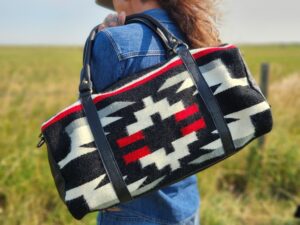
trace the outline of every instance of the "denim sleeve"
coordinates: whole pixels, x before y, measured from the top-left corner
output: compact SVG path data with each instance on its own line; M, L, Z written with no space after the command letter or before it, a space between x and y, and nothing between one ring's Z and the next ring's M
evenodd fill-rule
M116 48L113 41L105 31L102 31L97 34L94 45L92 53L91 71L92 75L92 80L95 90L97 93L109 86L116 81L121 77L124 70L124 61L119 60Z

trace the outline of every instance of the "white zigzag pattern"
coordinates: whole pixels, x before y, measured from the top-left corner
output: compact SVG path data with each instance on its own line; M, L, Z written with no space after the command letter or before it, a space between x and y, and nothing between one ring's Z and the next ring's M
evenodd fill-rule
M176 113L181 111L185 108L182 102L183 101L180 101L172 105L171 106L166 98L154 103L152 98L153 97L149 96L143 99L143 100L145 107L142 109L138 111L134 112L135 117L137 121L136 122L131 124L126 127L127 129L128 135L134 134L135 133L148 127L150 127L154 125L151 116L152 115L156 113L159 113L162 119L163 120L169 117L174 115Z
M118 198L111 183L108 183L98 188L97 187L102 180L107 176L104 174L93 180L75 188L71 189L66 192L65 201L70 201L80 197L84 198L90 210L101 209L108 207L115 204L119 202ZM127 186L128 189L132 196L136 196L154 188L166 177L164 176L148 184L143 186L143 184L147 179L147 177L138 180Z
M265 111L271 108L267 102L263 102L248 108L225 116L225 118L230 119L228 118L237 119L237 121L228 124L233 140L236 140L245 139L244 142L239 141L239 146L235 146L236 148L240 147L246 143L252 138L254 137L255 132L255 128L251 120L251 116Z
M201 71L206 81L210 87L221 84L220 85L214 92L214 96L215 95L237 86L248 86L248 82L246 77L242 78L232 78L229 71L220 59L217 60L213 61L212 62L198 68L201 70Z
M199 67L200 70L209 86L210 87L217 85L221 85L215 90L214 95L215 95L237 86L248 86L247 78L232 78L229 71L221 60L217 59L203 66ZM191 78L188 72L184 71L185 72L179 73L179 74L167 79L158 91L161 91L173 86L183 81L184 81L176 93L178 93L190 87L194 86L193 80ZM193 95L197 94L199 92L196 90Z
M152 164L155 164L158 170L159 169L160 170L167 166L171 166L170 167L173 172L181 167L180 162L179 160L185 157L186 156L190 155L188 145L194 142L198 139L195 132L193 132L176 140L172 142L172 145L174 149L174 152L167 154L164 148L155 151L151 154L144 157L138 160L141 162L142 167L145 167Z
M226 115L225 118L229 119L229 118L238 120L228 124L229 129L231 133L234 143L235 147L237 148L241 147L254 137L255 133L255 128L251 121L251 116L265 111L269 109L270 107L266 101L261 103L257 104L246 109L230 114ZM194 160L189 164L196 164L201 163L209 159L221 156L225 153L220 139L217 140L207 145L200 148L199 150L212 150L212 152L205 154ZM218 131L216 130L211 133L218 133Z
M190 77L187 71L185 71L183 72L178 74L172 77L167 79L164 83L158 90L158 92L160 92L179 83L186 80L186 79Z
M58 163L61 169L67 165L71 161L81 156L92 152L98 150L95 148L91 148L81 147L82 145L90 143L94 141L94 139L87 121L86 117L83 117L76 120L69 124L66 128L66 132L69 136L71 140L71 148L69 154L63 159ZM130 105L134 104L134 102L115 102L98 111L98 115L103 126L104 127L118 120L122 119L122 117L109 117L107 116L122 109ZM106 135L109 133L105 133Z

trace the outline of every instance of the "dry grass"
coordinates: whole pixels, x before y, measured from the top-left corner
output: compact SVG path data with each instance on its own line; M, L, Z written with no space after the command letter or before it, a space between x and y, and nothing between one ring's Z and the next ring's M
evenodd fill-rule
M203 224L214 224L218 225L233 224L262 225L261 224L279 225L286 224L300 224L293 217L296 205L300 203L300 193L299 189L300 177L300 154L299 150L300 138L300 132L299 128L300 122L299 112L300 106L300 75L295 73L278 80L271 84L269 89L270 97L275 123L273 132L268 135L266 144L263 149L259 149L255 143L253 143L239 154L215 167L203 172L199 174L200 190L202 189L202 204ZM255 162L249 159L249 155L256 155ZM254 163L255 168L249 169L249 163Z

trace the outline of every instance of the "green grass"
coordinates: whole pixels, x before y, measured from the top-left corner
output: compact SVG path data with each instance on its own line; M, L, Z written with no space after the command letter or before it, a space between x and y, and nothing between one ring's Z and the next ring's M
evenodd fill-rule
M77 221L72 218L58 196L50 171L47 160L46 149L39 150L34 147L38 140L39 128L42 122L77 99L77 88L81 63L82 48L11 47L0 47L0 100L1 104L0 115L0 224L7 225L62 225L95 224L96 213L90 214L81 221ZM227 160L199 174L199 185L202 197L202 209L201 216L202 224L209 225L245 224L250 225L285 225L298 224L293 218L296 202L300 203L300 155L299 151L300 137L300 117L298 113L300 106L300 46L242 46L242 51L253 74L258 78L259 67L262 62L269 62L271 66L271 77L269 91L269 99L273 109L275 123L273 132L267 136L266 143L264 149L259 149L254 141L249 147Z

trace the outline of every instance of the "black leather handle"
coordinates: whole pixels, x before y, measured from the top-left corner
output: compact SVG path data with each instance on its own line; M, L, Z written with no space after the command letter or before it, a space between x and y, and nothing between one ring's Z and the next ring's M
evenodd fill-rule
M128 24L138 22L144 23L146 25L151 29L159 36L163 43L165 48L167 51L167 58L169 58L175 55L177 55L176 52L176 48L181 45L186 45L188 48L188 45L168 31L161 23L149 15L140 13L138 14L133 14L129 16L126 17L125 24Z
M87 40L84 48L83 67L81 74L81 78L79 87L80 97L84 112L93 135L96 147L104 167L108 177L113 187L120 202L125 202L133 199L123 179L122 174L119 169L109 142L106 137L105 133L92 98L92 87L90 66L92 55L92 49L94 41L97 31L98 27L95 27L90 34Z
M92 56L92 49L94 42L95 37L97 33L98 27L99 26L95 27L94 27L90 33L88 38L87 39L84 47L83 60L83 67L81 71L80 81L79 88L79 94L88 92L92 93L93 91L93 87L91 79L91 73L90 68Z
M177 38L173 35L166 29L157 20L150 16L145 14L135 14L128 17L126 21L129 22L141 22L148 26L161 37L161 38L168 50L172 51L181 58L195 85L203 101L211 116L215 126L217 129L225 151L228 152L233 152L235 149L231 134L218 103L212 92L210 88L206 82L191 53L190 53L188 45Z
M224 118L223 112L221 110L217 101L210 88L205 80L203 75L189 50L185 48L180 48L177 52L191 76L200 96L204 103L212 119L220 137L223 147L225 152L229 153L235 151L235 148L230 131Z
M171 33L158 21L151 16L143 13L137 13L139 14L134 14L127 16L125 20L125 24L128 24L138 22L142 23L146 25L156 33L161 39L167 52L167 58L173 57L178 54L176 52L178 47L184 46L188 49L188 44L184 42L180 39L175 36ZM86 92L88 89L92 94L93 90L93 86L91 80L91 73L90 69L92 54L92 48L94 41L96 35L98 31L98 26L96 26L91 32L85 44L84 51L83 64L83 68L81 72L81 76L79 90L80 93Z

